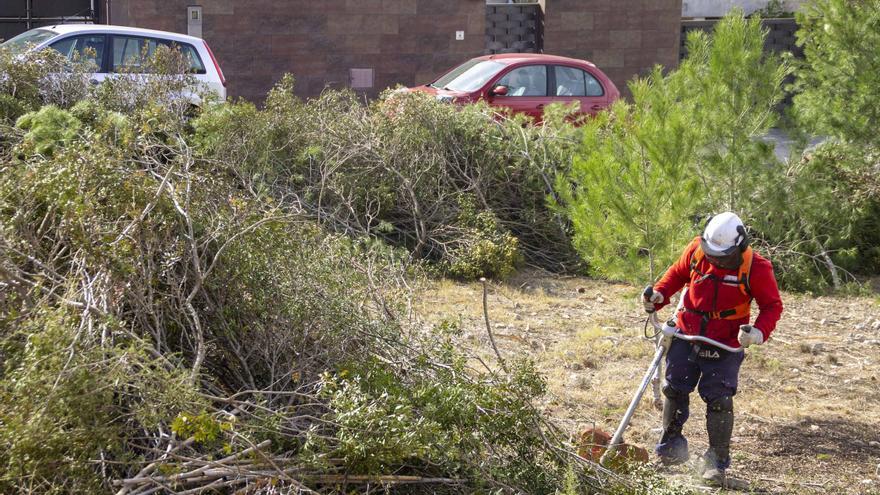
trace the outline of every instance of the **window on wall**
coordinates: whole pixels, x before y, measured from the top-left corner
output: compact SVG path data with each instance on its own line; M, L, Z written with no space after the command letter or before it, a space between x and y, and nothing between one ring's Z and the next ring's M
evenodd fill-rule
M543 65L534 65L532 66L525 66L514 69L501 78L497 84L508 87L507 96L517 97L518 96L547 96L547 67Z
M354 89L371 89L374 85L374 70L371 68L352 68L350 71L350 87Z

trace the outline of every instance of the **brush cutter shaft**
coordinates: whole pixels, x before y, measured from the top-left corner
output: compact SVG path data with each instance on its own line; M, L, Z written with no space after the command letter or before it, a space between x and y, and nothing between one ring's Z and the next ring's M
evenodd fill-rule
M726 345L712 339L698 335L689 335L682 333L680 330L674 334L674 337L679 339L691 342L703 342L723 350L736 353L744 352L743 347L736 348ZM651 323L657 331L661 330L663 324L660 323L656 313L652 313L649 317Z
M621 442L624 433L648 385L651 381L657 368L660 364L666 350L663 346L658 346L651 365L644 376L641 383L628 408L619 426L613 436L606 451L600 459L600 464L604 464L613 454L617 447Z
M663 335L658 340L658 345L653 360L633 398L622 420L614 434L605 452L600 459L600 464L605 464L613 455L622 440L623 435L638 405L661 362L669 345L663 345ZM730 352L744 352L744 348L734 348L703 336L683 334L679 329L672 337L691 342L702 342ZM650 312L649 321L659 334L662 327L656 312ZM680 309L683 302L684 296L683 292L678 305ZM649 289L645 290L645 295L650 295Z

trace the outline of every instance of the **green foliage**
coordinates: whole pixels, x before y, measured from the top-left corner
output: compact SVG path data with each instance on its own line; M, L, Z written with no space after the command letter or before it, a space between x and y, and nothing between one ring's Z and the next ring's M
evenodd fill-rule
M130 118L121 113L107 110L94 100L82 100L70 109L70 113L81 122L89 127L97 139L108 142L121 149L125 149L132 145L135 138L135 134Z
M331 438L320 429L313 429L304 450L313 457L340 457L346 460L346 469L352 473L384 472L396 465L435 466L452 475L473 479L479 485L481 479L502 479L530 493L550 493L564 478L567 466L545 452L540 429L540 413L530 404L545 393L545 384L530 362L513 362L510 376L486 376L479 380L473 379L451 341L444 339L436 354L419 354L416 361L449 363L447 367L436 369L429 374L401 375L380 361L363 363L325 377L323 392L329 397L332 411L326 418L338 427ZM481 469L466 460L484 459Z
M503 279L512 274L522 257L518 249L518 239L500 226L500 222L492 211L477 212L473 201L466 198L461 200L461 209L456 226L464 232L456 236L457 246L447 254L448 275L464 279L476 279L483 277Z
M569 168L575 129L565 122L565 111L552 109L544 127L523 126L522 119L497 120L486 105L457 106L444 104L425 95L390 92L379 101L365 107L352 92L326 92L319 98L303 103L293 96L293 78L286 78L268 95L265 111L245 102L211 108L193 122L197 150L220 163L237 163L230 171L253 194L295 199L326 228L348 234L372 236L410 251L414 258L430 260L443 270L455 264L456 277L503 276L511 269L520 251L531 262L556 267L573 263L565 219L546 208L547 185L557 170ZM459 198L468 196L477 214L463 212Z
M712 37L698 31L688 38L689 55L676 71L664 75L658 67L648 78L632 82L633 104L620 103L585 126L583 145L571 173L557 179L557 189L574 227L575 244L594 272L605 277L640 283L655 278L676 259L683 245L697 232L690 221L703 213L732 209L748 213L756 186L764 181L773 151L757 139L774 121L773 108L782 96L780 84L788 70L785 65L762 54L764 36L758 19L746 20L737 10L718 23Z
M193 438L196 443L209 444L215 442L220 438L224 431L230 431L233 427L233 423L229 421L219 421L203 410L200 414L185 413L181 412L174 418L170 425L172 431L181 438Z
M786 9L784 0L768 0L767 5L764 7L755 11L754 15L764 18L783 18L792 17L795 15Z
M594 272L605 277L635 281L653 278L676 257L676 251L688 234L686 220L698 199L695 180L688 167L695 158L695 139L691 127L689 106L676 104L672 80L664 78L658 68L649 78L633 86L633 105L621 101L585 126L582 152L568 176L561 176L557 181L557 187L573 223L575 244Z
M671 78L681 78L680 87L685 88L684 96L694 105L693 120L695 129L702 134L699 146L699 162L690 167L700 180L702 194L707 196L703 211L738 211L748 223L752 209L751 200L757 185L764 182L767 170L776 166L771 145L760 139L777 121L776 106L783 98L782 83L790 71L789 65L774 55L765 54L763 47L766 34L758 18L746 19L736 9L717 24L711 37L701 31L690 33L688 41L688 57Z
M804 59L798 68L795 101L795 108L801 120L814 131L849 141L876 146L880 144L876 127L880 117L880 58L876 48L880 42L880 0L868 0L856 2L844 0L813 0L797 16L799 26L798 43L804 50Z
M880 197L878 193L878 172L870 167L876 158L861 154L859 149L843 143L827 143L804 155L803 159L789 167L778 181L766 186L775 193L766 197L765 215L756 217L753 226L765 241L777 268L777 276L788 288L819 293L832 288L841 289L844 283L856 281L855 274L880 273L880 221Z
M2 349L4 368L0 377L0 398L4 405L0 414L0 490L11 493L25 487L41 493L99 492L102 482L94 467L94 459L116 457L126 461L125 446L120 441L136 423L151 428L173 416L182 404L193 402L193 392L181 373L164 371L161 363L138 342L120 340L114 345L102 349L93 345L85 331L77 325L78 311L47 308L12 332L3 334ZM109 328L118 328L118 322L106 320L98 324ZM138 398L123 405L124 398L133 396ZM64 479L63 486L55 483Z
M49 50L16 54L0 48L0 124L13 122L25 113L38 110L43 105L55 105L61 108L67 108L86 97L91 86L88 82L89 75L94 71L92 65L83 61L69 61L57 51Z
M766 212L754 215L754 226L766 249L772 253L781 282L788 288L817 292L844 289L862 277L877 273L880 268L878 261L877 213L880 209L880 191L876 166L878 141L874 126L879 113L876 71L870 70L879 60L875 49L880 19L880 5L876 1L852 2L833 0L818 0L808 4L798 16L798 42L804 49L805 60L796 62L797 78L794 86L794 116L805 132L830 135L832 140L813 150L809 150L791 166L767 177L756 190L752 210Z
M520 239L566 241L564 223L544 206L548 174L566 167L570 149L555 143L572 129L562 123L524 129L519 121L495 123L486 107L460 109L418 96L363 107L350 93L330 93L308 104L294 99L290 77L268 96L265 111L245 103L217 105L189 122L169 95L182 80L140 88L121 78L74 101L47 106L39 90L19 106L29 110L0 142L0 281L6 289L0 299L0 448L0 491L11 493L22 486L39 493L99 492L146 469L159 478L192 469L189 459L212 462L270 439L250 460L271 471L268 459L309 476L340 472L462 477L466 483L448 489L465 494L511 486L529 493L553 493L569 467L534 403L544 392L543 380L531 364L510 362L510 376L470 369L471 360L452 339L453 325L429 331L408 319L411 280L419 277L410 253L438 262L458 260L476 275L504 276L519 259ZM191 489L198 477L172 482L173 489Z
M52 155L56 147L62 146L78 134L80 122L68 112L52 105L42 107L39 111L29 113L20 117L16 122L16 126L26 131L22 145L21 154L33 154Z

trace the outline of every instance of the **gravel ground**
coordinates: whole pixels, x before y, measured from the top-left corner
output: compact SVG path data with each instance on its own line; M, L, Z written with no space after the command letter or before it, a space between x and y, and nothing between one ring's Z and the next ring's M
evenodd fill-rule
M783 293L785 312L772 339L762 346L749 349L741 372L739 392L735 398L736 422L734 434L732 475L749 482L756 493L824 494L880 494L880 297L812 297ZM505 358L528 357L536 361L547 379L549 393L542 407L573 434L593 426L613 432L650 361L654 346L642 337L644 324L636 287L576 277L561 278L537 272L526 272L505 284L489 284L489 315L499 348ZM458 320L464 331L464 343L487 360L492 357L482 313L482 285L437 281L420 290L415 312L428 323L445 319ZM636 413L626 435L626 441L651 449L659 435L659 414L653 407L649 391ZM703 402L693 394L691 418L685 429L694 454L706 449ZM706 492L723 493L699 488L687 467L666 471L669 480Z

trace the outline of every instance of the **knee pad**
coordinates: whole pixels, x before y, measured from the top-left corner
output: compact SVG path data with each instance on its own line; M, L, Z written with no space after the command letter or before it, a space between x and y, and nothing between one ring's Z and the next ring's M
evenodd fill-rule
M677 390L668 384L665 384L662 389L663 395L669 399L673 401L686 401L689 397L689 393L682 392Z
M733 412L733 398L726 395L715 399L707 403L707 410L711 412Z

